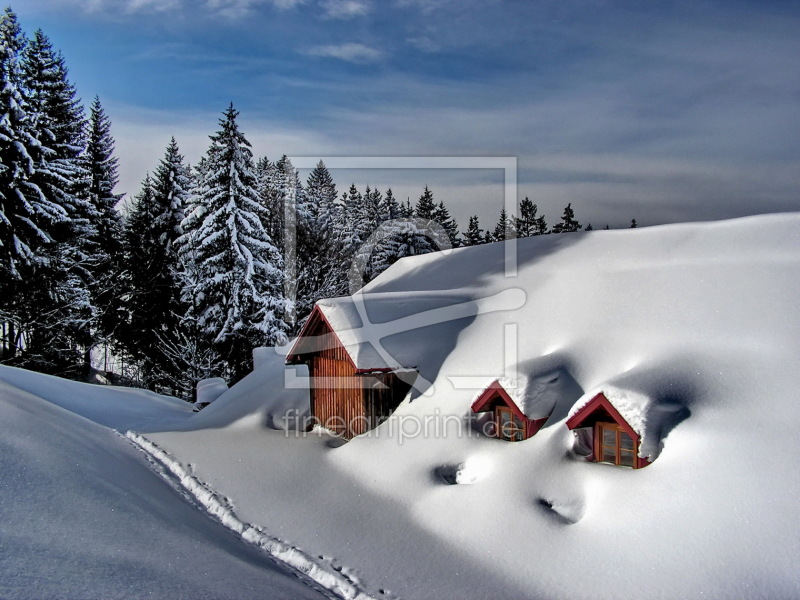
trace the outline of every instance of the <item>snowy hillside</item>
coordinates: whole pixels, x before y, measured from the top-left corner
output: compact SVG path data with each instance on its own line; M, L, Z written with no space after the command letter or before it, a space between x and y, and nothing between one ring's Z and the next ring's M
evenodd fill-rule
M517 243L516 276L505 276L506 245L493 244L400 261L349 302L365 327L357 343L401 366L419 369L417 387L386 424L347 443L323 433L302 434L291 429L293 418L309 408L302 369L285 371L283 352L262 351L255 371L195 416L177 418L170 408L162 425L152 420L131 427L139 433L130 435L174 473L205 507L243 537L286 557L282 549L296 547L324 586L345 597L406 598L618 598L622 597L799 598L800 524L797 519L800 477L791 457L798 452L800 361L800 213L721 222L526 238ZM640 451L655 461L641 470L586 462L574 449L566 418L601 390L622 404L647 432ZM519 383L550 419L534 437L516 444L485 436L474 429L471 406L477 395L494 380Z

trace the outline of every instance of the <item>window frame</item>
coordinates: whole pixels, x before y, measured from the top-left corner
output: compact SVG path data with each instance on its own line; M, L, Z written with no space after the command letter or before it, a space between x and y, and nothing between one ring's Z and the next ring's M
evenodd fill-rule
M638 436L631 436L628 430L617 423L600 421L595 424L595 462L630 468L637 468L638 464L637 456ZM614 445L605 444L604 435L606 431L614 433ZM627 436L631 441L631 449L622 448L622 435ZM605 449L613 449L614 455L614 461L605 460ZM622 461L623 455L630 455L630 464L624 464Z
M508 441L522 441L526 439L527 427L525 422L508 406L497 406L495 409L495 425L498 438ZM511 429L512 435L519 433L521 438L517 439L503 434L508 430L508 423L513 425ZM502 417L503 414L509 414L509 421L504 425Z

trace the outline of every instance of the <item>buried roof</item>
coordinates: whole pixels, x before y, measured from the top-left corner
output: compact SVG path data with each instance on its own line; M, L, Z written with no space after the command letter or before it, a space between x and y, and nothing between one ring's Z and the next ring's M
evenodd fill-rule
M496 379L475 396L472 407L474 411L479 412L483 408L476 406L480 400L487 400L489 396L488 391L501 389L527 419L534 420L547 419L552 413L558 401L557 389L554 394L553 387L558 384L560 376L559 371L555 371L536 376L519 374L513 377L504 376Z
M454 339L463 326L461 320L471 318L487 310L496 310L493 305L499 303L519 303L519 299L511 298L507 291L488 298L474 299L474 295L467 290L452 291L369 293L358 293L351 296L320 300L288 352L286 362L290 364L299 362L302 355L318 351L325 344L335 341L343 347L356 369L363 372L376 371L393 371L416 368L421 358L430 354L431 347L444 340ZM418 330L434 327L437 331L419 335Z
M618 416L626 423L640 439L638 456L651 462L657 458L661 450L662 438L675 423L677 406L673 405L661 405L645 394L608 386L604 386L601 391L587 394L570 411L566 424L571 429L580 427L583 421L597 410L604 409L614 417ZM686 416L682 414L678 420L682 420Z

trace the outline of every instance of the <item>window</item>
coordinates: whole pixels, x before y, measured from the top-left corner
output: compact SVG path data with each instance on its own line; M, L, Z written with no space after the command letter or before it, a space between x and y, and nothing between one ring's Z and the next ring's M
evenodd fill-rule
M598 462L614 464L622 466L635 467L635 454L636 450L633 438L621 427L614 423L602 423L597 423L596 439L598 442L598 450L596 454Z
M496 410L497 434L499 438L511 441L520 441L525 439L525 424L509 407L498 406Z

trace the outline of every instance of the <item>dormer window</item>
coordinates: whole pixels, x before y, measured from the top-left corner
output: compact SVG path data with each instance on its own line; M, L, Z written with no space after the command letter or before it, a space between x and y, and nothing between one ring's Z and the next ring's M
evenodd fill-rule
M621 466L634 467L635 463L635 448L634 441L630 435L620 426L615 423L599 422L596 425L595 438L599 444L595 454L599 458L598 462L608 463Z
M583 405L568 418L566 426L575 433L575 443L573 447L576 454L584 456L588 461L639 469L650 464L649 458L638 456L642 438L641 419L637 420L634 413L632 420L628 421L610 399L604 393L599 393ZM622 411L630 416L629 411Z

